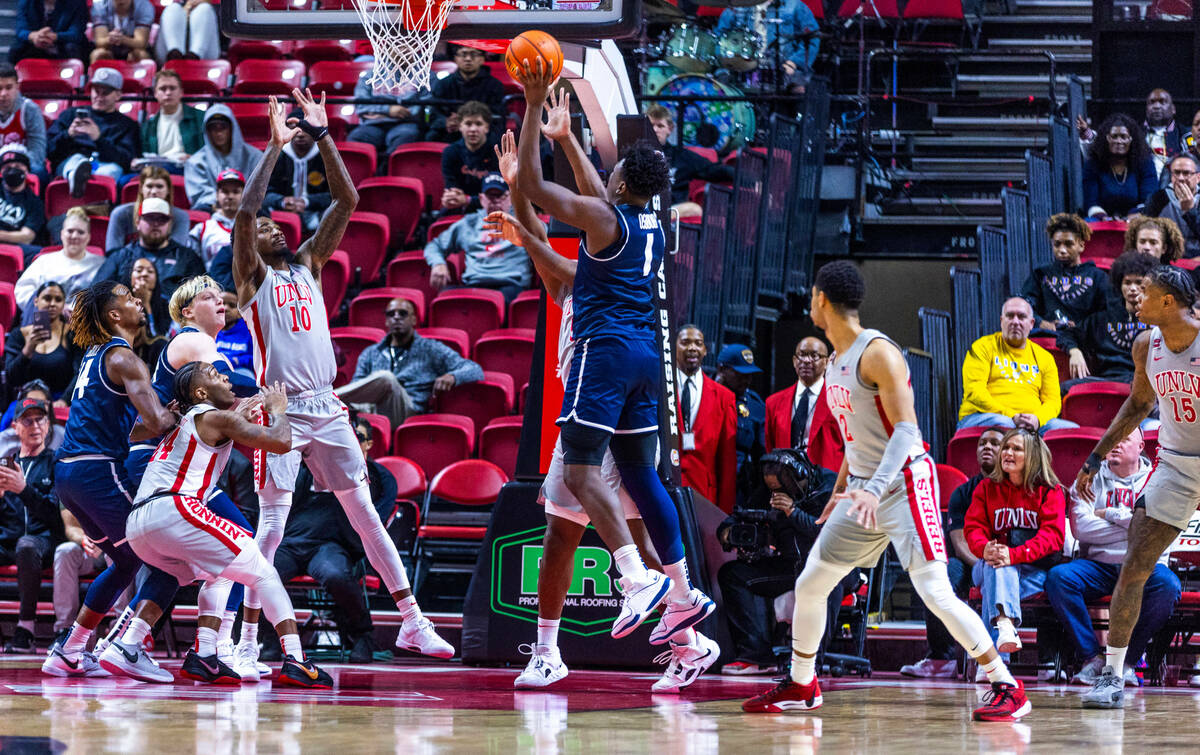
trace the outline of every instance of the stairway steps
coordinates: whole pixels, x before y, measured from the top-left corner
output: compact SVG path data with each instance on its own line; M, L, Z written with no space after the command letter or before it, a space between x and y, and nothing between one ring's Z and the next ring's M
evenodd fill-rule
M935 129L942 130L977 129L991 129L999 132L1017 130L1021 131L1044 130L1049 128L1048 118L1042 117L1009 117L1003 118L985 117L934 116L931 123Z

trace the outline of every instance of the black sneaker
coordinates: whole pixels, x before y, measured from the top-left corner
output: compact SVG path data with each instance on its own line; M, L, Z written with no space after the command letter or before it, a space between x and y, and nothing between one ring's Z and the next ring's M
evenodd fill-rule
M199 656L195 649L189 649L181 668L181 675L185 678L200 682L211 684L218 684L239 685L242 680L240 676L214 654L206 657Z
M83 198L87 184L92 174L91 161L86 159L79 164L71 178L70 193L73 198Z
M372 632L367 632L357 638L354 642L351 649L349 657L349 662L353 664L365 664L372 663L374 659L375 645Z
M36 651L35 638L33 634L25 628L18 626L15 631L13 636L9 642L5 645L4 652L12 654L17 653L32 653Z
M314 689L332 689L333 681L330 675L318 667L310 660L299 661L290 656L286 656L276 683L288 686L293 686Z

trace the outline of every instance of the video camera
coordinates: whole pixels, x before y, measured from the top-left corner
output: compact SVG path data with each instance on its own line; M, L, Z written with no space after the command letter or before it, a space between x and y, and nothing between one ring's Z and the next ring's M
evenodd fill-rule
M781 542L780 531L787 518L782 511L768 506L767 508L735 508L732 514L734 522L727 530L725 551L736 549L740 560L751 562L774 556L799 556L793 544ZM768 487L768 495L778 492L786 492L797 508L806 508L810 498L820 494L821 472L803 453L792 449L779 449L763 456L760 461L760 469L764 479L770 476L778 483L778 487Z

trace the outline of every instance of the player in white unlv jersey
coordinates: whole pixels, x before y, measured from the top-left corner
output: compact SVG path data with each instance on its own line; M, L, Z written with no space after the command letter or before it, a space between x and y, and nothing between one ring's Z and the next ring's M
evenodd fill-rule
M1141 321L1152 328L1138 335L1131 349L1135 371L1130 393L1075 480L1075 492L1085 501L1093 500L1091 481L1106 454L1141 423L1157 403L1160 421L1158 457L1137 499L1129 526L1128 546L1111 599L1106 665L1091 690L1082 695L1083 707L1114 708L1123 706L1123 676L1129 640L1140 615L1144 585L1164 551L1178 538L1200 501L1200 321L1193 314L1197 293L1190 275L1181 269L1165 265L1153 269L1145 278L1144 292L1136 313Z
M922 600L986 672L992 687L984 705L973 713L977 721L1012 721L1031 710L1022 685L1012 677L996 650L981 618L954 594L947 573L935 468L925 450L917 420L907 366L899 346L878 331L862 328L857 311L866 294L863 280L853 263L839 261L824 265L817 274L812 289L811 310L814 324L823 330L835 349L825 374L827 400L843 435L847 449L833 495L818 521L825 523L796 583L792 635L793 650L790 679L742 704L745 711L753 713L813 710L823 703L815 672L815 658L826 624L825 601L831 590L855 567L873 567L888 544L892 544Z
M304 114L302 119L285 119L283 106L272 97L268 109L270 137L266 152L247 182L235 220L233 235L233 274L240 308L252 334L255 373L261 386L281 381L288 394L288 415L292 430L291 451L256 455L255 474L259 490L260 516L255 537L264 555L272 562L284 529L301 457L309 468L318 487L334 492L361 541L368 559L397 603L403 623L396 642L398 648L449 659L455 649L438 636L418 607L396 547L384 529L370 497L365 463L345 407L332 391L336 368L319 281L321 268L337 248L359 197L329 133L323 94L319 103L308 93L293 88L292 95ZM279 227L269 219L256 217L282 147L301 129L315 139L325 164L332 200L313 236L293 255ZM238 657L258 646L253 628L248 638L244 629ZM257 597L249 590L244 601L250 610L258 607Z

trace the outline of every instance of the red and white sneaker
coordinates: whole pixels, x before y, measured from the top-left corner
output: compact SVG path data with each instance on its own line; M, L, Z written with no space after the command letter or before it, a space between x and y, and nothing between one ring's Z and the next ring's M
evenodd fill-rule
M809 684L801 685L786 677L775 687L744 702L742 706L744 713L777 713L789 711L809 711L820 707L823 701L818 681L815 676Z
M984 701L985 705L975 710L973 716L975 721L992 722L1011 722L1016 721L1031 712L1031 705L1026 696L1023 682L1017 680L1016 685L996 682L991 685L992 689L984 695Z

